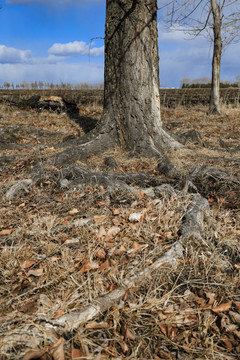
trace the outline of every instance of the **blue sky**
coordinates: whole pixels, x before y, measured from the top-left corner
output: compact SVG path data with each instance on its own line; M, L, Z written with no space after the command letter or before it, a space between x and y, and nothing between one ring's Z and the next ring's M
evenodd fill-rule
M89 57L89 45L91 37L104 37L105 13L105 0L0 0L2 7L0 11L0 85L6 81L20 84L23 80L30 82L38 80L56 83L65 82L75 83L84 82L103 82L104 64L104 44L102 39L96 40L92 44ZM187 35L180 31L166 32L161 25L159 15L160 82L163 86L178 87L183 78L193 78L210 77L211 73L211 59L212 51L209 41L203 37L199 37L193 40L187 40ZM225 80L233 80L240 75L239 59L240 55L240 44L230 46L223 54L221 78Z

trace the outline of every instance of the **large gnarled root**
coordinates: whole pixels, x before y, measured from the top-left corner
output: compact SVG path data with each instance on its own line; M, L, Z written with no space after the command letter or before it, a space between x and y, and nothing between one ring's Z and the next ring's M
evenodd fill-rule
M68 333L98 316L111 307L120 303L124 296L127 290L147 279L151 278L153 273L166 266L179 266L178 258L182 258L184 250L185 241L191 237L202 238L204 219L209 211L208 201L198 194L193 194L191 202L185 215L183 221L180 231L181 235L179 240L173 244L169 250L152 264L146 268L129 277L124 279L122 283L118 288L106 295L97 299L93 300L89 306L81 311L67 313L56 319L48 319L44 316L38 315L30 320L33 326L28 325L24 326L16 332L11 332L11 342L8 333L1 337L1 346L5 353L12 347L22 343L22 336L27 336L30 347L34 347L31 341L31 333L35 344L46 339L51 342L55 342L56 338L52 335L56 333ZM158 187L158 190L167 192L170 196L177 193L170 185L166 186ZM182 197L185 193L182 191L177 194Z
M204 218L209 210L208 201L196 193L193 197L192 203L189 207L184 219L181 229L182 234L179 241L174 244L169 251L167 251L165 255L160 258L147 268L124 280L122 286L108 294L96 300L87 308L79 312L66 314L51 322L53 326L60 326L64 327L64 331L75 329L105 311L112 306L118 303L124 295L127 290L148 277L150 277L152 272L157 270L163 266L169 264L173 265L177 263L177 258L179 258L183 255L184 242L188 237L193 236L201 239Z

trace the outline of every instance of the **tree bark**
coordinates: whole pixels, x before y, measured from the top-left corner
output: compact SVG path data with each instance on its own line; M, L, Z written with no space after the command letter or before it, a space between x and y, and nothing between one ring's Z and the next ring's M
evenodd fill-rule
M213 27L214 43L212 63L212 78L211 91L209 111L210 114L213 113L221 114L220 105L220 68L222 49L221 27L222 23L221 18L221 12L219 6L215 0L211 0L211 9L213 17Z
M69 149L57 156L55 162L57 166L70 161L83 158L83 153L88 155L105 151L117 144L129 151L149 156L162 156L168 148L183 148L183 145L174 140L162 127L160 109L159 76L158 36L157 23L157 0L106 0L105 50L104 97L104 107L101 119L96 129L80 138L77 145L73 147L69 143Z
M118 140L122 146L129 150L147 154L159 154L167 147L180 147L180 145L169 136L162 128L160 109L159 80L159 67L157 17L157 0L145 1L147 0L107 0L105 35L105 68L104 91L104 103L103 120L114 121L116 127Z

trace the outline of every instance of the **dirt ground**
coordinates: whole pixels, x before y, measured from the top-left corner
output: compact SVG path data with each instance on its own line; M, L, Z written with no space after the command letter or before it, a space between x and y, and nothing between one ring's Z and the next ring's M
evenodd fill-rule
M195 195L183 192L177 178L172 183L172 194L153 195L150 188L146 189L140 184L135 186L133 191L116 187L110 191L102 184L74 182L73 171L84 170L96 173L112 174L117 173L145 174L149 177L164 182L164 176L157 171L158 161L126 153L117 148L101 156L92 156L84 163L78 161L75 168L57 169L54 165L55 156L61 151L60 144L71 138L77 138L85 133L78 122L63 112L24 110L2 103L0 107L0 274L0 359L158 359L238 359L240 355L240 178L240 108L224 105L222 116L207 116L207 107L200 105L190 108L180 106L174 109L162 108L162 117L165 127L177 136L195 129L195 137L189 138L186 134L186 151L179 150L168 154L170 162L186 177L198 166L217 169L228 175L229 180L209 179L198 184L198 192L208 200L210 210L204 220L202 237L189 236L184 245L184 253L172 264L166 264L127 290L120 301L76 328L56 326L51 327L51 322L61 318L65 314L80 312L122 286L123 281L139 271L143 271L165 254L180 237L182 223ZM79 114L85 122L100 118L102 108L96 103L79 105ZM112 156L117 161L117 169L109 168L103 158Z

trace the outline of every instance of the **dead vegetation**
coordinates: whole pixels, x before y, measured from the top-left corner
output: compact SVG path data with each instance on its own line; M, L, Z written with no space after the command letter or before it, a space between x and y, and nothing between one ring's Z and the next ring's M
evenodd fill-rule
M239 108L225 107L223 116L206 116L206 107L188 108L162 109L164 125L178 136L193 130L197 131L201 138L185 136L189 151L179 150L168 154L171 168L155 161L125 153L117 149L101 156L93 156L85 161L56 168L54 158L61 150L60 144L83 135L83 131L76 122L64 113L19 109L3 104L0 110L1 182L0 237L0 278L1 332L0 337L1 359L182 359L238 359L240 352L240 294L239 290L240 252L239 179L240 175ZM100 107L80 105L80 116L96 118L101 112Z

